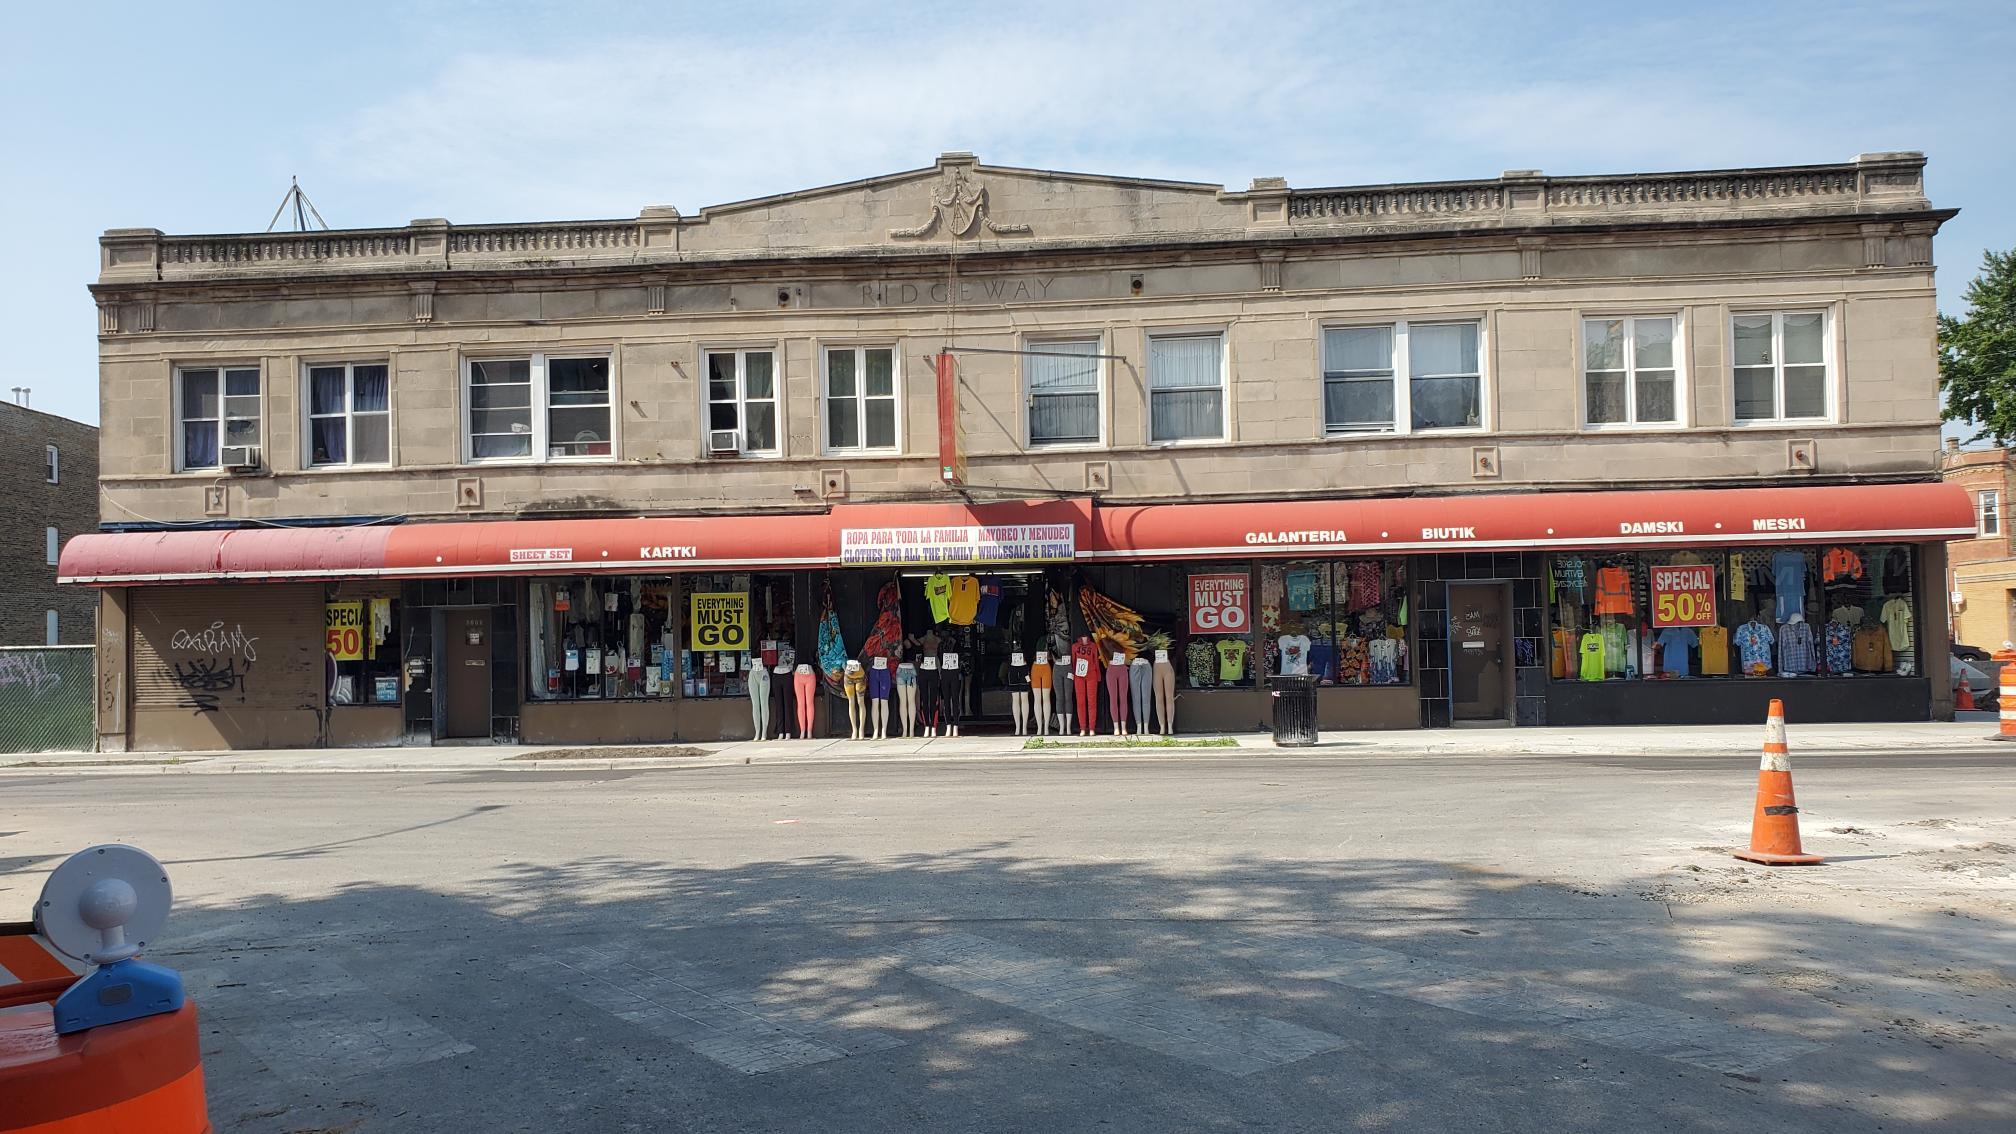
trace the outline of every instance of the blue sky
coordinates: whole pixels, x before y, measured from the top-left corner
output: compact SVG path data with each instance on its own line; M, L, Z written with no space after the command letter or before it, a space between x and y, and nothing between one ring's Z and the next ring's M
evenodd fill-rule
M107 227L148 226L179 233L262 231L294 174L334 227L393 225L436 215L460 222L634 216L643 204L705 205L926 165L942 150L967 149L994 163L1247 185L1252 176L1280 175L1301 186L1485 177L1516 167L1566 174L1842 161L1867 150L1924 149L1934 204L1964 209L1937 244L1942 310L1955 311L1985 248L2016 247L2016 132L2008 79L2016 56L2016 3L1543 3L973 4L372 3L335 4L8 3L0 17L4 244L0 328L14 352L7 386L32 385L36 407L95 421L95 314L84 287L96 276L96 236Z

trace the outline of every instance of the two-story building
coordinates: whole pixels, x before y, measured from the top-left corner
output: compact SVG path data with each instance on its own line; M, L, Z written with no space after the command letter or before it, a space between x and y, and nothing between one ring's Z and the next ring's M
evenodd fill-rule
M88 591L58 585L58 551L70 538L98 529L98 428L15 402L0 401L0 574L7 582L0 590L0 646L91 645L93 637L96 601Z
M1268 718L1273 674L1314 675L1324 727L1753 721L1779 696L1798 720L1921 719L1950 715L1945 655L1944 541L1975 530L1965 495L1939 482L1932 235L1951 214L1925 200L1921 154L1883 152L1836 165L1572 178L1519 170L1477 181L1311 190L1263 177L1245 189L989 166L957 152L924 169L700 210L649 207L630 220L210 236L108 230L99 278L106 531L70 542L61 575L100 590L101 738L106 748L730 738L751 732L751 660L817 668L817 730L845 731L841 670L953 656L968 716L998 717L1023 663L1095 642L1090 680L1113 659L1163 659L1173 673L1178 730L1253 728ZM781 674L770 691L789 734L797 706Z
M2010 616L2016 595L2016 531L2011 530L2004 513L2011 500L2011 464L2008 450L1999 447L1964 449L1953 439L1942 456L1942 473L1947 482L1965 492L1973 505L1975 520L1973 538L1954 541L1949 547L1948 597L1951 602L1951 633L1953 640L1993 652L2016 637L2016 625Z

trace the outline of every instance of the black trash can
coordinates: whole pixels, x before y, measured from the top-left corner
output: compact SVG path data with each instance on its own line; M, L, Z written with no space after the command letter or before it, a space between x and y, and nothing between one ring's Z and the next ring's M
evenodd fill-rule
M1273 740L1276 746L1311 746L1317 743L1316 693L1317 679L1314 675L1278 675L1269 679L1272 707Z

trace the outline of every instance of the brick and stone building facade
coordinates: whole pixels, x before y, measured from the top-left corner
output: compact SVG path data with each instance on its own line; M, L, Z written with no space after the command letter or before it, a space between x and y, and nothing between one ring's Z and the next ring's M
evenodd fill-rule
M122 522L66 551L64 578L99 589L105 635L101 735L108 747L417 742L471 735L547 740L718 739L752 730L751 662L803 660L823 689L845 690L843 658L898 668L951 652L959 678L933 680L941 715L1005 719L1022 665L1072 646L1179 671L1176 728L1256 727L1269 714L1269 681L1311 673L1326 727L1760 719L1765 699L1797 691L1803 718L1941 716L1951 698L1914 665L1945 650L1944 540L1972 527L1958 493L1939 485L1932 235L1949 216L1924 198L1922 155L1887 152L1836 165L1567 178L1520 170L1477 181L1308 190L1263 177L1246 189L990 166L960 153L913 171L685 213L660 205L629 219L210 237L116 228L103 235L99 303L107 516L148 516L182 528ZM1841 611L1893 635L1880 670L1807 665L1797 646L1746 679L1737 642ZM814 732L847 725L844 700L816 697ZM780 697L769 728L799 733L795 699Z
M98 525L98 428L10 402L0 403L0 578L0 646L92 644L97 599L94 594L57 584L56 550L73 536L95 531Z
M2016 595L2016 532L2011 531L2007 512L2011 499L2011 461L2006 448L1963 449L1953 441L1942 456L1942 473L1947 482L1965 491L1975 511L1976 534L1949 544L1949 594L1953 641L1994 651L2016 637L2016 625L2011 622L2012 595Z

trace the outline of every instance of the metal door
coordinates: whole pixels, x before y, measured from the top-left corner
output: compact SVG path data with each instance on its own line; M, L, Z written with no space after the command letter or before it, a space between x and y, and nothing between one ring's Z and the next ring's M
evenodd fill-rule
M443 645L444 672L442 676L447 700L444 735L449 738L478 738L491 736L491 612L489 608L455 608L442 612L446 639Z
M1507 718L1507 682L1511 669L1506 653L1508 642L1505 627L1508 598L1505 583L1450 585L1450 613L1452 718L1459 721L1501 721Z

